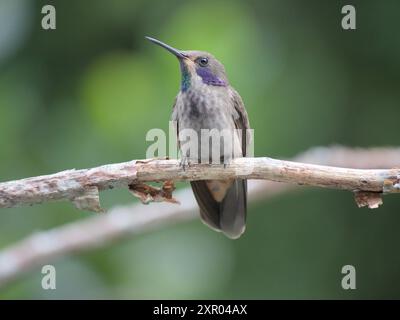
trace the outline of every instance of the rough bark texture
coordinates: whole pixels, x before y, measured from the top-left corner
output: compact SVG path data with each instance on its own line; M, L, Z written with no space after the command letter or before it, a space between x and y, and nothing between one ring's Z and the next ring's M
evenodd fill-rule
M334 167L280 160L264 157L260 158L235 158L229 166L217 165L192 164L184 170L179 164L178 160L140 160L102 166L90 169L64 171L54 174L0 183L0 208L37 204L42 202L65 199L73 202L77 208L95 211L102 211L99 201L98 191L118 187L130 187L134 190L136 185L140 185L144 182L157 181L170 181L219 179L236 178L259 179L336 189L341 189L356 192L395 193L400 191L400 169L357 169Z
M172 204L167 202L157 203L145 206L140 203L112 208L107 214L97 215L49 230L33 234L22 240L0 251L0 285L4 285L34 267L43 265L55 258L70 253L78 253L105 245L129 235L143 233L172 224L179 223L194 219L198 216L198 209L190 189L184 189L173 194L181 205ZM333 147L329 148L319 147L312 149L297 156L294 160L301 162L353 168L386 168L399 167L400 161L400 148L349 149L342 147ZM249 202L263 201L287 191L294 189L297 185L280 183L269 181L249 181ZM80 179L90 176L92 181L98 181L97 187L107 188L104 179L97 178L95 172L116 172L113 167L106 166L89 170L69 171L56 174L56 176L65 176L71 179L71 172ZM137 174L129 169L135 163L127 163L129 167L125 169L119 164L119 176L125 177L123 181L116 179L108 178L107 182L114 186L121 185L129 185ZM380 200L376 198L377 193L373 192L369 200L368 193L355 193L357 205L375 205ZM23 181L43 181L49 181L46 176L0 184L3 189L5 185L7 190L11 190L11 186L23 186ZM382 180L384 185L386 180L391 189L396 190L396 181L394 177L387 179L380 176L378 186ZM62 199L60 191L55 197L51 197L48 192L44 192L48 197L38 201L36 203L50 199ZM391 170L376 171L372 170L373 177L379 172L394 174ZM71 194L72 190L80 190L76 187L68 190L67 194ZM301 171L294 174L301 176ZM19 190L19 197L24 197Z

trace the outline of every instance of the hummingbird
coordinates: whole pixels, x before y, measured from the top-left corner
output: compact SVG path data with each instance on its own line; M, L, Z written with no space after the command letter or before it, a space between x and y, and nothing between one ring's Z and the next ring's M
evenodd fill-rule
M151 37L145 37L151 42L162 47L177 57L180 65L181 77L180 90L177 95L174 102L171 120L173 121L178 138L178 143L181 153L181 163L184 167L192 162L211 162L210 152L218 151L219 161L227 165L234 158L247 156L250 138L248 132L250 128L248 116L242 99L238 93L229 83L223 64L216 59L212 54L202 51L187 51L179 50ZM227 180L202 180L190 182L196 200L200 209L200 216L203 222L211 228L224 234L231 239L238 239L245 230L247 206L247 181L243 179L229 179ZM203 143L196 142L194 149L198 148L199 152L188 153L187 149L183 150L180 132L193 129L200 136L204 130L217 130L231 133L230 139L221 139L219 144L204 147Z

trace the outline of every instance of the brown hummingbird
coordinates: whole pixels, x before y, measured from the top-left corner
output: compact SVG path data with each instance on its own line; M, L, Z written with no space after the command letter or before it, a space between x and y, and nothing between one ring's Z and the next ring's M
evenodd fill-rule
M250 138L248 133L249 121L242 99L235 89L229 84L224 67L214 56L209 53L200 51L184 51L176 49L154 38L146 37L147 39L174 54L179 60L181 72L181 87L173 105L172 120L175 125L182 159L180 163L184 166L194 162L209 162L215 163L214 155L217 155L219 163L229 164L230 160L237 157L243 157L247 155ZM222 231L227 237L235 239L241 236L245 229L247 205L247 181L242 179L232 179L228 180L208 180L192 181L191 186L200 209L200 215L204 223L216 231ZM190 130L201 136L202 141L190 141L186 143L184 149L182 134L185 130ZM213 138L210 146L208 137L204 145L203 132L214 131L224 132L217 144Z

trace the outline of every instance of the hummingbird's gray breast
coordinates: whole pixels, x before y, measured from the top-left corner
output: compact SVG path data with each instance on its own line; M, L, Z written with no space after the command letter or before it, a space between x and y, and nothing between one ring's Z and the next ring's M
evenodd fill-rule
M205 129L220 129L229 128L233 126L231 111L230 112L229 97L225 88L220 88L216 87L212 88L207 88L205 85L203 90L189 90L182 94L182 108L180 114L180 119L182 122L182 126L196 130Z
M177 98L175 109L175 117L179 125L179 131L187 129L192 130L197 134L198 142L190 142L192 146L186 145L186 153L190 146L194 150L197 147L192 143L197 143L198 155L185 154L189 159L194 160L209 161L211 155L219 154L221 159L227 162L237 154L241 154L241 149L239 140L235 131L235 126L233 118L234 110L228 88L224 87L211 86L203 84L200 84L184 92L180 92ZM211 138L208 152L204 154L204 139L204 135L208 131L203 129L207 129L212 133L219 132L223 138L216 144ZM216 160L213 156L213 161Z

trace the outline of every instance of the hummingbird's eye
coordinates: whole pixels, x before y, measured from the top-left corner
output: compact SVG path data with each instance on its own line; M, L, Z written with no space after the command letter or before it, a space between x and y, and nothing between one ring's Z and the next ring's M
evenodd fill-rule
M199 65L203 67L207 66L209 61L208 62L208 58L204 57L202 57L198 59L198 61Z

